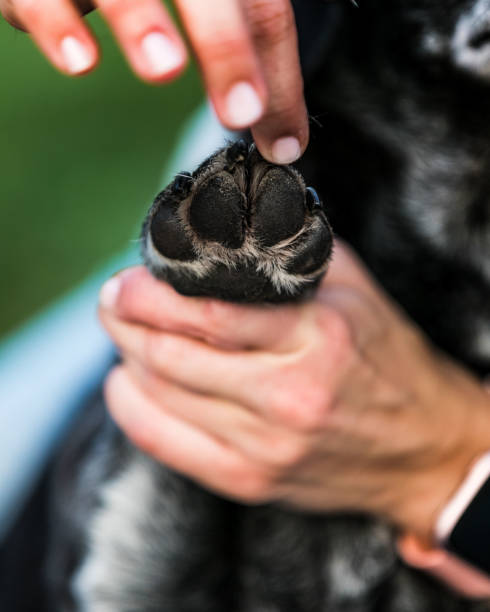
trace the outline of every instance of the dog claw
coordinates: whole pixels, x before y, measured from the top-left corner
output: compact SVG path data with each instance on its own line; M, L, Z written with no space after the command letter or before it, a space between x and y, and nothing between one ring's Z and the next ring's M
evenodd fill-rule
M323 205L317 192L313 187L306 187L306 202L308 207L312 212L315 210L323 210Z
M173 184L173 190L177 195L184 196L187 194L193 181L191 173L184 171L176 175Z
M248 150L248 145L244 139L238 139L234 144L230 146L226 153L226 159L229 165L230 169L236 164L245 160Z

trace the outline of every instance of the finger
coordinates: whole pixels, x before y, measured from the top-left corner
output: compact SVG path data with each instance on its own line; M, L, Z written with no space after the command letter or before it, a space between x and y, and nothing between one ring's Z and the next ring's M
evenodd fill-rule
M324 317L324 333L314 330L306 351L302 346L297 351L280 354L273 354L266 352L233 352L220 350L191 338L159 332L143 326L126 323L106 313L101 313L102 322L122 351L123 356L139 363L153 374L195 393L207 395L229 402L238 404L254 412L269 423L295 431L314 431L326 422L339 382L350 369L352 359L339 331L338 316Z
M16 14L14 4L14 0L0 0L0 12L5 20L11 25L15 28L25 32L25 28Z
M256 464L261 465L265 470L273 472L287 464L291 465L299 456L304 448L304 437L281 428L276 424L272 427L264 419L237 403L221 401L217 398L191 392L154 375L134 360L126 360L125 364L134 379L146 395L171 414L194 426L238 450Z
M255 462L259 462L271 467L278 465L283 457L285 444L271 444L272 436L268 435L271 429L267 422L252 411L237 403L223 400L190 391L154 375L135 360L125 360L125 365L135 380L148 397L164 407L165 411L207 433L224 443L237 449ZM275 427L277 442L292 435Z
M126 323L106 313L101 313L102 323L125 357L129 357L156 374L195 393L212 395L219 398L246 406L257 412L266 412L270 396L275 386L271 378L275 380L273 364L274 360L269 354L263 353L237 352L223 351L188 337L159 332L144 326Z
M160 0L93 0L109 24L135 73L149 82L161 82L171 79L181 72L185 66L187 57L186 49L171 18Z
M204 3L193 0L175 0L186 30L199 62L207 90L218 116L224 125L232 129L239 129L251 126L261 118L267 104L267 92L265 83L242 8L240 0L208 0Z
M184 474L219 493L252 501L261 494L262 480L256 467L246 458L233 448L224 444L216 438L167 412L151 400L134 381L126 368L118 367L110 373L105 386L105 395L108 407L114 419L134 443L145 452L174 469Z
M259 150L266 159L278 164L292 163L298 159L307 146L309 131L307 112L303 94L303 83L299 58L297 35L293 11L289 0L245 0L245 8L253 40L257 51L268 88L268 107L262 119L252 129L253 136Z
M80 15L69 0L46 0L40 3L33 0L18 0L10 4L11 10L7 12L10 21L21 25L24 30L28 31L36 43L53 65L63 72L74 75L85 73L94 68L98 60L98 51L95 41Z
M300 309L308 307L281 306L271 309L263 307L237 305L207 298L193 298L181 296L167 284L153 278L145 267L136 267L127 270L109 280L104 286L101 292L101 307L128 321L138 322L154 328L175 333L185 333L208 341L213 344L224 347L246 349L266 347L270 350L285 351L286 343L290 343L303 325ZM283 333L286 328L288 334Z
M18 0L0 0L0 12L9 23L18 29L25 30L20 21L16 17L16 12L15 7ZM75 0L75 5L80 14L84 15L94 10L94 6L92 0Z

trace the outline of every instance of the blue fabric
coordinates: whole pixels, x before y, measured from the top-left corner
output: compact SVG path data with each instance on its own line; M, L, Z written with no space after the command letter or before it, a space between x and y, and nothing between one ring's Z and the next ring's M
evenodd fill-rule
M51 450L67 427L82 396L97 382L113 356L113 348L97 322L96 311L98 291L104 280L121 268L139 262L139 255L135 250L115 258L75 290L34 319L0 345L0 540L8 529L44 465ZM196 114L185 128L180 143L164 175L164 184L179 170L192 169L211 152L223 144L225 133L207 106Z

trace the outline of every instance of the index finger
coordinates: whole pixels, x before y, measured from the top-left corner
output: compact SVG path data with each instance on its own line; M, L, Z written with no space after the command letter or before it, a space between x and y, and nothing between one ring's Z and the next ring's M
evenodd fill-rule
M308 119L303 92L303 82L300 64L296 26L293 10L289 0L244 0L251 32L263 69L268 88L269 102L265 115L252 131L256 145L265 158L277 164L288 164L296 161L307 146L309 131Z
M267 103L267 89L240 0L208 0L204 3L193 0L175 0L186 31L199 62L207 90L220 119L225 126L232 129L240 129L252 126L263 116Z
M238 349L283 348L286 337L290 342L291 335L301 324L303 317L298 316L298 306L276 306L272 307L232 304L213 299L182 296L167 284L152 277L146 268L140 266L128 269L107 281L101 291L100 302L102 307L126 321L135 322L160 330L186 334L209 342L219 347Z

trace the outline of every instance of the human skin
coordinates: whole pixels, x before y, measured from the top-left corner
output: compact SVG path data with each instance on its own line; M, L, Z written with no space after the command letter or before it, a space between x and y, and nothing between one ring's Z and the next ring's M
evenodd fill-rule
M437 351L374 282L357 258L345 245L337 244L329 273L312 302L269 308L228 304L211 299L183 297L140 267L129 269L110 280L101 291L100 319L122 352L123 364L114 369L106 382L106 398L113 417L135 444L161 461L223 495L247 503L282 502L295 507L317 511L350 510L371 512L430 542L437 515L464 478L471 463L490 447L490 400L482 385L462 368Z
M200 66L206 89L221 122L230 129L252 128L253 137L262 155L274 163L289 163L296 160L305 149L308 141L308 124L297 47L297 39L293 12L289 0L175 0L175 5L187 36ZM188 57L186 45L161 0L22 0L0 0L0 11L11 24L30 33L39 48L54 66L66 74L81 75L94 69L100 57L97 42L81 16L94 8L98 9L107 21L133 70L141 79L156 84L169 82L184 70Z

